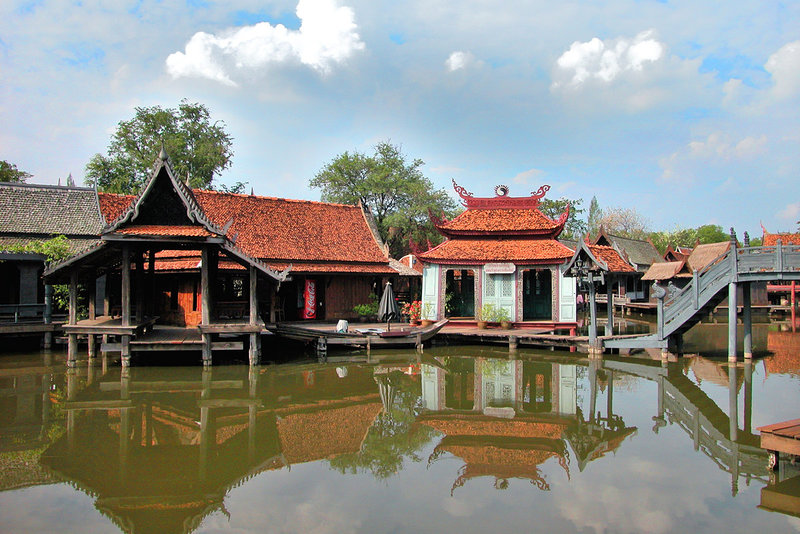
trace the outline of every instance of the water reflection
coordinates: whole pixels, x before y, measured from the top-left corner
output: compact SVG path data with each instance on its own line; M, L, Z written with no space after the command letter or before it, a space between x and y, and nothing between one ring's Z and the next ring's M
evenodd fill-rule
M506 353L450 348L395 359L394 363L327 363L263 367L165 368L87 368L63 372L62 362L28 360L0 367L2 414L0 421L4 491L63 481L88 497L98 511L124 532L189 532L198 529L212 515L231 517L230 499L235 490L280 473L298 479L292 467L321 465L334 476L360 477L413 490L433 484L442 495L456 499L505 489L509 495L527 486L540 495L563 495L565 491L603 491L591 481L611 464L622 473L632 469L621 458L637 458L644 442L654 457L673 454L665 448L690 443L704 463L703 476L722 471L729 477L731 499L740 493L740 483L765 485L765 508L776 509L770 492L791 493L797 482L777 486L796 474L788 463L772 480L766 469L766 455L753 431L754 410L770 414L772 407L754 400L753 387L757 367L767 376L789 377L788 391L796 391L798 371L793 347L762 361L734 366L700 357L686 358L674 364L620 356L594 360L555 353ZM335 493L337 482L330 481L324 488ZM780 511L799 514L796 505ZM782 339L778 343L788 347L794 340ZM690 492L691 480L681 480Z

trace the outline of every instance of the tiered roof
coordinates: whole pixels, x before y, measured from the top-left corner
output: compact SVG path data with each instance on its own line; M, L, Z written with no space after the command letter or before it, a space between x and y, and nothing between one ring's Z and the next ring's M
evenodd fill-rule
M498 186L495 190L496 196L492 198L477 198L453 181L454 188L461 197L466 210L451 221L431 215L432 221L439 232L447 238L443 243L419 255L424 262L460 264L481 264L489 262L511 262L522 264L560 263L572 256L572 251L556 239L563 229L569 214L569 207L558 220L552 220L538 209L540 201L548 190L550 186L543 186L529 197L509 197L507 186Z

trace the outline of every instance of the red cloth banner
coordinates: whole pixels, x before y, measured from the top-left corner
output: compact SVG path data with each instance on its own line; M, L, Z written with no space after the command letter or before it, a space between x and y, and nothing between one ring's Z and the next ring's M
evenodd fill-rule
M316 294L316 285L315 281L306 279L305 281L304 298L304 308L303 317L306 319L316 319L316 305L317 301Z

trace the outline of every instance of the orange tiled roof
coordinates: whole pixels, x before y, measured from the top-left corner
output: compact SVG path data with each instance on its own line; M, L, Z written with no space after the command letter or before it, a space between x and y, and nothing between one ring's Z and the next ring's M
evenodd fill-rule
M626 261L621 257L617 250L610 246L596 245L591 245L587 244L587 246L595 257L607 264L609 272L635 272L635 269Z
M463 212L454 219L436 227L445 235L479 235L489 233L503 235L503 234L526 235L534 234L539 235L549 235L561 230L563 223L553 221L536 209L504 208L497 209L469 209Z
M199 237L204 237L212 235L208 230L200 226L185 226L163 225L136 225L122 227L115 232L128 235L172 236Z
M98 192L98 198L101 212L104 217L106 222L110 223L115 220L128 208L135 198L133 195L123 195Z
M212 223L221 228L233 220L227 236L236 236L236 246L249 255L263 260L275 269L281 270L292 263L294 272L324 272L394 274L388 265L388 261L372 234L359 206L215 192L193 190L196 200ZM101 211L108 222L115 220L130 206L135 196L98 193ZM159 235L188 235L163 233Z
M425 261L439 263L468 264L509 261L519 263L560 263L572 257L572 251L555 239L496 238L492 239L459 238L448 240L434 248L418 256Z
M781 240L782 245L800 245L800 233L779 233L773 234L765 232L764 231L762 243L765 246L776 246L778 238Z

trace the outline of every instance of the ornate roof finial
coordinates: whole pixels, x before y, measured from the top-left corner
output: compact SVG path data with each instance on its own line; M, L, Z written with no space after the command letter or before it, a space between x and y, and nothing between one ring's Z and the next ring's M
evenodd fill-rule
M744 233L744 245L745 247L749 247L750 245L750 237L748 232L746 230Z
M733 227L730 227L730 239L732 243L736 243L737 241L737 239L735 231Z
M254 196L254 189L251 185L251 189L250 196Z
M168 161L169 158L164 145L163 138L161 141L161 149L159 154L159 158L163 161Z

